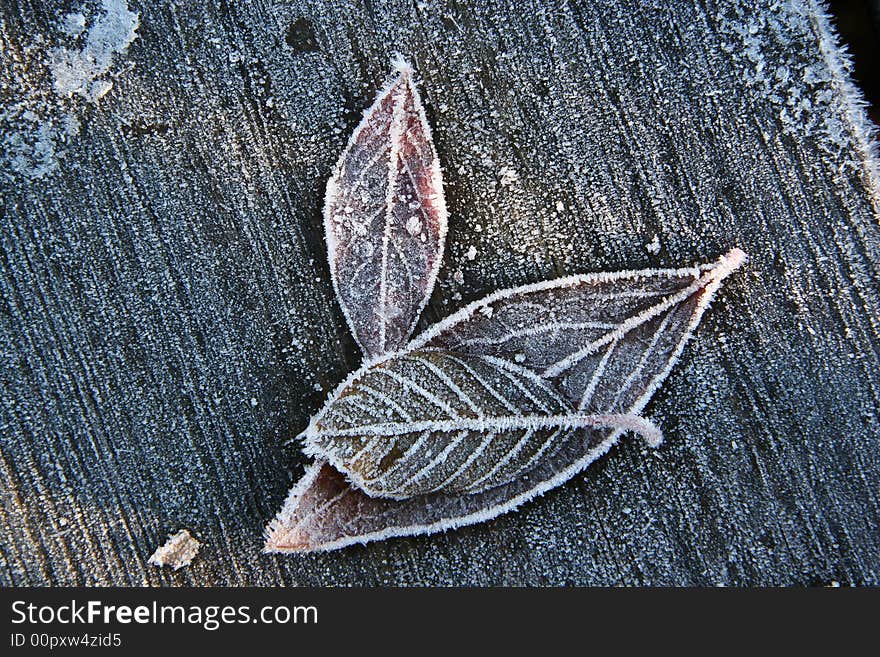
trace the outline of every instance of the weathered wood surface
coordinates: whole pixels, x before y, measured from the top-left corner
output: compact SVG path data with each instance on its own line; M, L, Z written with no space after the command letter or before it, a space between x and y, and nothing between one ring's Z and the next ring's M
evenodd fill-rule
M880 310L877 161L869 151L864 120L820 8L810 2L320 2L198 3L130 2L138 36L128 44L124 0L34 4L12 0L0 8L2 135L0 371L0 582L7 584L778 584L880 584ZM324 182L351 130L398 52L414 60L444 170L451 223L446 258L422 327L491 290L572 273L706 262L737 245L752 255L746 270L732 277L646 414L664 428L668 440L656 453L629 439L574 480L511 515L443 535L395 540L306 557L261 555L262 533L305 461L286 440L300 431L331 388L358 364L358 353L333 296L320 229ZM146 563L154 549L182 527L205 543L192 565L175 573ZM63 78L63 64L80 52L102 55L80 80ZM119 18L102 43L88 30L102 15Z

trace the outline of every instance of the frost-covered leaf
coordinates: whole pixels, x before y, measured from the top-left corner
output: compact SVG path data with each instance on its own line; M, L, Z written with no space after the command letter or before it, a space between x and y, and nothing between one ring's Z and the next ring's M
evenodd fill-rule
M440 359L454 351L460 360L490 362L503 372L515 371L532 381L544 379L551 384L541 390L559 390L552 403L574 407L578 418L611 418L619 426L611 430L594 427L559 432L553 445L525 473L502 484L476 492L439 491L401 499L371 496L351 484L339 470L320 458L291 492L281 512L268 528L267 551L302 551L325 550L397 536L431 533L491 519L564 482L611 448L626 427L650 433L649 426L635 426L634 419L672 367L723 279L743 262L745 255L736 248L712 265L675 270L653 270L577 276L499 292L469 306L412 341L403 356L418 354L424 359L432 348ZM362 369L344 383L317 418L323 417L364 374ZM391 409L387 422L403 416ZM443 389L434 384L429 392L435 396ZM506 362L516 364L508 371L500 364ZM357 423L357 413L347 418Z
M429 534L483 522L515 509L524 503L562 484L610 449L614 441L607 431L588 430L583 432L571 432L553 456L537 463L527 476L479 493L433 493L400 500L370 496L351 485L343 474L326 462L319 460L307 468L305 475L291 490L279 515L267 526L266 552L305 552L333 550L351 545L395 537Z
M659 441L659 432L636 418L580 414L545 381L526 369L487 357L436 351L413 351L394 356L359 370L342 386L310 424L304 435L307 453L326 460L349 477L355 487L372 496L401 499L437 491L471 493L502 485L529 471L533 465L554 452L563 441L563 435L575 429L599 427L624 427L642 431L650 439Z
M580 411L600 413L637 413L667 374L722 279L741 264L746 255L736 248L713 264L679 269L628 271L580 275L499 291L473 303L425 331L408 345L408 349L436 349L503 359L530 370L549 381Z
M381 91L354 132L327 185L324 213L325 230L331 274L338 299L354 336L367 357L375 357L401 348L410 337L414 326L432 290L441 261L447 221L440 169L429 126L414 82L412 68L398 61L393 78Z

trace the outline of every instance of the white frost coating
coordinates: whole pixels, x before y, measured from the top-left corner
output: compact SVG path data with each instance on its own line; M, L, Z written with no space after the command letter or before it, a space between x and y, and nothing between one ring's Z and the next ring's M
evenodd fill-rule
M400 354L368 362L331 396L303 434L306 454L328 461L367 494L398 499L441 490L452 477L434 473L436 458L418 472L436 474L439 478L388 482L386 459L394 460L393 450L412 451L412 436L429 430L437 434L432 443L451 452L449 434L466 430L469 440L459 452L469 455L459 469L475 466L458 484L469 490L501 456L477 462L485 447L474 434L496 434L502 441L492 445L498 455L512 448L511 437L518 432L585 428L593 417L630 417L633 397L658 386L663 377L657 377L673 351L687 340L695 324L689 323L713 287L744 261L744 253L735 248L712 266L573 277L502 291L470 306L441 325L435 337L416 339ZM495 487L525 472L540 455L531 450L503 479L486 482ZM407 414L389 415L388 405L377 399L372 387L381 387ZM366 451L362 447L352 456L351 440L386 437ZM486 318L479 310L489 304L502 306L501 299L509 302L501 313ZM564 310L597 320L576 322L562 320ZM583 361L600 351L596 366L583 369ZM533 349L527 368L517 364L527 359L518 348ZM556 379L569 401L560 397L549 383ZM571 335L554 348L554 340L542 336ZM577 382L558 382L560 376L581 368L568 378ZM611 307L617 314L613 322L603 320ZM365 382L372 388L365 397L358 389ZM616 358L612 373L607 374L609 359ZM404 478L397 461L391 471ZM507 343L518 339L515 354ZM504 333L495 332L496 323L506 329ZM424 380L426 369L436 380ZM536 449L548 449L549 440Z
M876 217L880 220L880 146L877 141L878 129L869 118L866 112L868 105L862 93L852 82L851 73L853 66L849 56L832 29L826 4L821 0L810 0L810 9L815 19L815 28L819 38L819 46L826 63L833 76L834 84L840 97L840 108L850 126L855 137L854 142L855 150L863 157L865 170L865 185L871 196Z
M52 53L51 69L54 77L54 89L59 95L68 96L76 94L94 103L104 96L112 87L112 82L105 79L98 79L109 71L115 54L124 53L136 36L139 19L136 13L129 11L126 0L102 0L102 13L88 30L85 45L80 49L57 48ZM69 20L65 25L69 32L71 24Z
M402 499L416 494L449 489L445 482L452 478L448 468L437 468L449 453L461 446L455 457L462 471L473 462L473 468L455 484L459 489L471 488L474 479L479 478L516 442L523 431L544 432L535 438L539 445L551 433L590 425L596 417L572 416L570 405L540 378L530 371L484 357L465 358L432 352L427 354L404 353L363 371L340 396L331 398L303 435L306 453L329 462L350 477L357 487L371 495ZM428 447L441 451L440 459L430 458L427 451L413 453L413 438L425 432L433 434ZM404 407L405 413L389 414L387 405L373 395L373 389L383 382L386 399L396 399L395 408ZM491 446L494 456L485 462L476 460L485 446ZM496 485L517 475L518 461L502 479L486 484ZM406 455L386 464L384 459L393 449ZM495 434L495 438L481 448L484 433ZM360 392L365 381L369 390L366 396ZM527 461L534 449L523 454L522 462ZM465 431L458 441L450 436ZM425 436L420 436L417 443L425 443ZM363 412L350 413L352 406ZM364 441L368 441L368 450L363 450ZM370 438L384 438L374 442Z
M629 415L588 415L569 414L565 415L519 415L466 418L459 417L449 420L429 420L406 423L397 422L366 424L340 430L324 430L317 436L308 436L312 438L330 438L371 436L378 437L390 437L427 431L434 431L447 433L456 431L481 432L507 431L520 429L531 430L554 428L570 429L587 428L626 428L640 434L653 445L659 444L662 436L658 428L647 419Z
M654 269L578 275L500 291L472 303L419 335L406 348L414 350L435 349L494 355L531 369L556 382L572 403L583 410L595 391L596 381L606 366L610 345L620 346L622 337L636 330L650 330L667 334L663 339L671 341L683 328L677 320L675 331L670 334L662 317L668 313L676 313L717 279L728 274L732 264L739 265L744 257L742 251L735 249L713 265L676 269ZM624 354L619 348L612 355L618 363L641 358L645 354L633 352L642 341L636 340ZM599 406L593 410L622 412L624 408L605 408L599 399ZM653 343L652 337L641 337ZM673 346L665 344L666 352Z
M72 12L74 13L67 14L62 21L62 28L68 36L73 37L79 36L84 31L86 23L85 16L79 12Z
M502 166L499 170L498 174L499 178L499 184L503 187L513 187L519 180L519 176L515 170L511 167L506 166Z
M788 0L774 4L772 11L755 12L750 2L735 0L721 5L718 17L721 34L733 35L739 43L724 46L740 68L740 73L747 85L776 106L778 114L775 118L782 126L783 131L802 138L820 136L819 147L835 158L853 149L860 156L854 166L859 168L876 210L880 215L880 163L875 127L867 116L865 99L851 81L852 63L831 27L825 4L820 0ZM817 42L823 59L811 63L801 57L801 52Z
M705 274L679 293L669 297L640 314L630 317L624 322L598 339L589 343L579 350L567 355L562 359L548 366L541 374L547 378L553 378L558 376L584 360L585 357L596 352L600 347L619 342L623 336L637 326L653 318L657 317L674 306L679 304L699 290L705 288L717 273L717 269Z
M454 393L457 398L478 417L482 417L483 413L482 409L476 405L473 401L450 376L443 371L443 370L427 360L419 361L435 376L450 390ZM408 422L412 419L407 412L403 415Z
M406 344L437 277L447 227L438 160L409 66L399 59L394 62L395 73L359 123L327 184L324 221L333 286L347 321L365 355L364 365L337 388L303 433L304 452L317 460L268 531L267 550L314 550L389 534L397 527L409 535L495 516L565 480L612 445L625 430L641 433L652 446L662 440L658 428L637 415L668 374L723 278L744 262L745 254L736 248L712 265L673 270L658 269L570 277L495 293L441 322ZM498 172L501 187L513 187L520 177L506 165ZM656 236L648 250L660 250ZM461 270L451 280L463 282Z

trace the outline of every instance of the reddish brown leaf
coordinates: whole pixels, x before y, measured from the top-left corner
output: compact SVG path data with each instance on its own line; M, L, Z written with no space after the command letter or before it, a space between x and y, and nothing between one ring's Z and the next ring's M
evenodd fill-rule
M369 359L404 347L431 293L441 261L447 221L440 168L431 133L409 66L401 61L396 63L394 76L382 90L355 130L327 185L324 213L325 232L332 278L339 302L355 338Z

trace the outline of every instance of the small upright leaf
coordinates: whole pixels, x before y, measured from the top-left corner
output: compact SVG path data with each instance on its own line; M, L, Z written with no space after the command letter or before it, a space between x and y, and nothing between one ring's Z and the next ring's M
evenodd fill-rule
M291 492L278 517L268 526L267 550L276 552L326 550L397 536L430 533L489 520L563 483L610 449L624 430L637 430L656 444L658 438L651 426L636 417L671 369L723 279L744 262L745 254L736 248L712 265L674 270L654 270L575 276L498 292L467 307L412 341L403 353L364 367L343 383L305 433L314 453L322 455ZM551 448L505 482L478 491L473 479L457 491L434 485L431 492L402 499L372 496L352 473L361 463L344 441L365 437L364 445L383 436L392 444L420 421L404 403L424 394L411 386L387 397L401 408L388 407L382 417L377 402L365 401L371 381L383 366L391 371L407 359L416 359L413 368L455 357L460 362L493 364L501 379L516 371L510 386L497 385L495 391L506 398L517 384L529 380L530 415L547 419L569 405L568 418L581 418L581 424L555 433ZM479 424L475 413L453 387L435 382L424 390L445 403L448 409L436 408L437 422L418 425L418 429L440 435L457 424L490 433L498 426L497 418ZM481 477L500 462L484 450L474 460L482 463ZM388 466L402 465L410 473L417 472L405 460L416 456L416 450L408 456L401 452ZM379 459L370 466L391 482ZM465 381L440 369L460 390ZM519 429L513 419L504 425L512 433ZM532 412L541 405L548 408L548 416ZM421 460L426 468L433 457L426 451ZM329 456L344 473L324 460Z
M354 132L327 185L324 212L324 225L332 279L339 302L355 338L369 359L404 347L431 293L441 261L447 221L440 166L431 137L431 132L414 82L412 69L401 61L395 64L395 75L381 91Z

